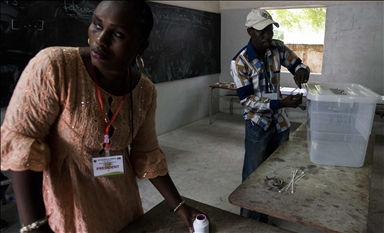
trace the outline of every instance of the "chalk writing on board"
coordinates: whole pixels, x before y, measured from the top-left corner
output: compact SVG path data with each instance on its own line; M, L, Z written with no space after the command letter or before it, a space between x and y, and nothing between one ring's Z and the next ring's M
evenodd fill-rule
M84 1L77 3L73 0L71 1L64 0L64 2L63 7L66 12L67 15L81 21L85 20L85 22L89 22L95 9L95 6L91 4L88 4L88 2Z
M87 29L91 21L91 17L98 1L70 0L44 1L1 0L1 64L0 68L2 80L0 95L0 106L2 107L7 105L22 71L33 56L42 49L51 46L87 46Z
M154 19L154 26L149 40L150 44L142 56L146 64L143 72L155 83L175 80L212 74L220 72L220 15L213 13L151 2L149 4L152 10Z
M4 3L8 5L12 5L16 6L20 3L16 0L3 0Z
M211 30L212 21L212 17L206 15L202 13L194 12L190 10L184 10L182 11L173 7L165 7L157 6L157 12L158 12L155 16L158 21L166 23L176 24L188 26L198 27L207 30Z

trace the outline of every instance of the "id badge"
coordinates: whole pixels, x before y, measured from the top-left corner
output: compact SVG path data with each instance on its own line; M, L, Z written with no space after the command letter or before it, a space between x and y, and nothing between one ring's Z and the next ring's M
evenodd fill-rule
M116 156L98 157L92 158L92 162L93 168L94 177L107 176L119 175L124 174L124 162L123 155L114 155Z
M276 93L263 93L262 96L268 98L272 100L278 100L278 94Z

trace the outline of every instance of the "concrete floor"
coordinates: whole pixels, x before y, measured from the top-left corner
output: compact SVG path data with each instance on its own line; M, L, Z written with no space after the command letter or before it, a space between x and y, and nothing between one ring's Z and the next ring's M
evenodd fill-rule
M239 208L230 204L227 197L241 182L241 172L243 160L244 122L240 115L230 115L226 113L218 113L213 116L213 122L210 126L208 117L207 118L159 136L159 143L167 158L170 174L181 195L212 206L237 214L239 213ZM383 154L384 148L384 118L375 118L373 130L376 134L373 171L372 176L368 232L384 232L384 201L382 197L384 193L384 158ZM144 211L148 211L164 199L147 179L138 180ZM4 233L16 233L19 229L19 225L15 202L11 202L1 207L1 218L12 224ZM282 228L297 232L314 233L320 231L278 219L272 219L273 223ZM292 123L293 132L301 123ZM8 195L12 194L9 190Z

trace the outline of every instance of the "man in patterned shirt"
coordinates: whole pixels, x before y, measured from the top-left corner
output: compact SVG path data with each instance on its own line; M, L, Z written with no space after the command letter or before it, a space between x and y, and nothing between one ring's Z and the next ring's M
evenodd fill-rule
M230 67L230 72L237 87L237 91L240 101L244 108L245 130L245 152L242 176L242 182L285 141L289 138L289 131L290 123L284 108L288 107L297 108L302 101L302 94L292 95L282 99L280 92L280 72L281 66L285 66L294 77L295 82L301 89L301 84L308 81L310 70L301 60L297 55L284 45L282 41L272 39L273 35L273 25L279 28L279 24L273 20L271 16L266 10L258 9L253 9L248 15L246 21L247 32L251 38L248 44L238 52L231 62ZM240 213L243 216L258 220L264 222L268 222L268 216L257 212L241 208Z

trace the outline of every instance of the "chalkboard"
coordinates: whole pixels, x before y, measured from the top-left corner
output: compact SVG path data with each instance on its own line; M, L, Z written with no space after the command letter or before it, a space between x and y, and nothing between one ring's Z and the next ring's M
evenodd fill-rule
M91 21L92 13L100 1L68 0L54 1L35 1L1 0L1 68L1 90L0 107L7 106L20 75L30 59L37 54L40 50L50 46L87 46L87 29ZM149 40L150 44L143 56L145 67L141 72L145 73L154 83L169 81L211 74L220 72L220 14L213 13L172 6L153 2L149 2L154 18L154 26Z
M145 63L144 73L155 83L175 80L212 74L220 72L220 14L213 13L156 3L150 2L149 4L152 10L154 17L154 26L150 38L150 46L145 52L143 56Z
M87 46L87 29L90 23L93 12L98 3L97 1L70 1L66 0L56 1L30 1L8 0L1 0L1 64L0 68L1 74L1 93L0 103L1 107L7 106L16 84L22 72L29 61L33 57L42 49L51 46Z

